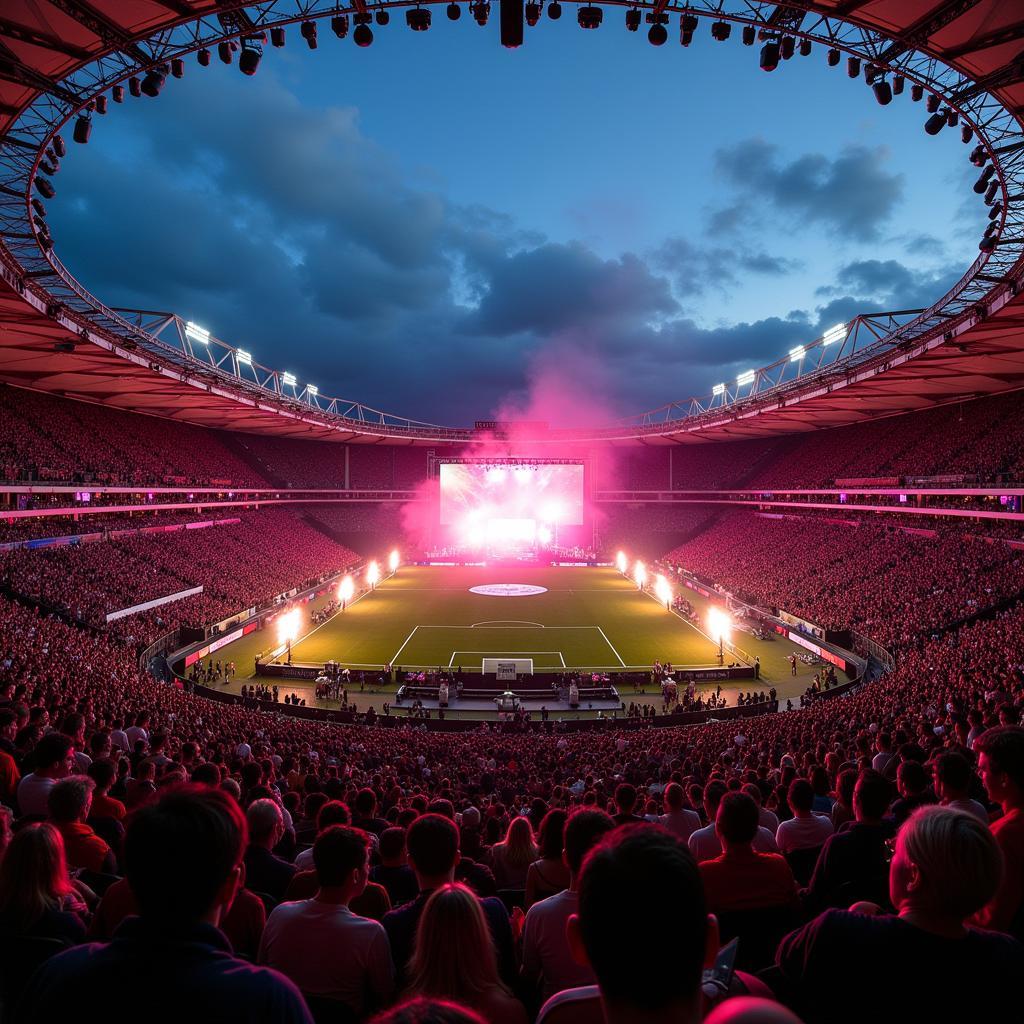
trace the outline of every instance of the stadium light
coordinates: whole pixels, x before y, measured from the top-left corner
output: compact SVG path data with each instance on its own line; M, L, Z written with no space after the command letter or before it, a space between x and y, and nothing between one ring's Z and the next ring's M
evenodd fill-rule
M749 370L742 373L737 376L737 384L742 387L753 383L756 375L754 370Z
M725 383L720 383L713 386L712 392L714 396L719 396L725 393L726 387Z
M637 584L638 588L642 590L646 582L647 576L646 568L643 562L637 561L634 567L634 580Z
M277 622L277 629L278 643L287 646L287 660L290 665L292 658L291 646L298 637L301 625L301 610L297 606L279 616Z
M252 366L252 357L250 353L244 350L238 349L236 352L236 356L237 362L241 365Z
M380 578L380 571L378 563L375 560L370 562L367 569L366 578L367 582L371 589L375 587Z
M670 609L673 596L672 588L668 581L664 576L659 574L656 578L655 589L655 593L659 601L665 605L666 609Z
M804 359L806 352L804 345L797 345L789 350L790 362L798 362Z
M210 338L210 332L203 328L193 322L186 322L185 331L186 336L203 344L209 344Z
M624 575L626 574L628 566L628 562L626 554L623 551L619 551L616 557L616 565L619 571Z
M728 640L732 625L731 617L728 612L716 606L711 606L708 611L707 625L709 634L712 640L718 644L720 664L724 662L724 642Z
M400 566L400 556L398 550L396 549L389 554L389 569L390 573L394 574Z
M837 324L825 332L822 340L824 345L827 346L845 340L847 333L847 329L845 324Z
M347 575L341 581L338 588L338 600L341 602L343 610L354 594L354 582L351 576Z
M297 378L292 373L285 371L282 377L282 385L294 387L297 383Z
M308 395L315 398L318 394L318 387L310 384L306 388Z

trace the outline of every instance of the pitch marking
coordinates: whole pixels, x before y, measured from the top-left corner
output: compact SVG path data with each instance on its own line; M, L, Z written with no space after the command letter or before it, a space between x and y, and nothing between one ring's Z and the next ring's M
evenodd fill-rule
M389 659L389 663L393 665L396 664L401 653L411 640L420 627L419 626L415 626L407 637L405 641L395 654Z
M600 632L606 643L619 662L621 667L625 667L625 663L615 648L609 640L602 627L597 626L598 631Z

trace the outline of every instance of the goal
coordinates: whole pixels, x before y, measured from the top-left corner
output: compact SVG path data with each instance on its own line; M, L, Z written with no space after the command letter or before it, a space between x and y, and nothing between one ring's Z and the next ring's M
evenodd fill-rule
M494 673L499 681L503 680L514 681L519 675L533 675L533 658L516 658L486 657L482 659L481 672L485 674Z

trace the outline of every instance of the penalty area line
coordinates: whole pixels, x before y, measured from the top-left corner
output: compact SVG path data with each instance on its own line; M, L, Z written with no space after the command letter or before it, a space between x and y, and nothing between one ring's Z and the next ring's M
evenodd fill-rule
M397 663L398 659L402 652L411 640L420 627L417 624L412 630L396 653L389 659L389 664L394 665Z
M625 667L625 663L614 646L611 643L601 626L594 627L600 632L607 645L619 662L620 666L624 668Z

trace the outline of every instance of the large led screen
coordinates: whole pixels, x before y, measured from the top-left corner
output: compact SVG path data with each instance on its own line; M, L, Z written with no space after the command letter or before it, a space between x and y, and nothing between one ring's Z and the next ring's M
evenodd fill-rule
M460 527L475 526L486 528L486 524L497 521L524 522L558 526L582 525L584 505L584 468L582 464L536 463L507 465L488 463L441 463L440 468L440 524Z

